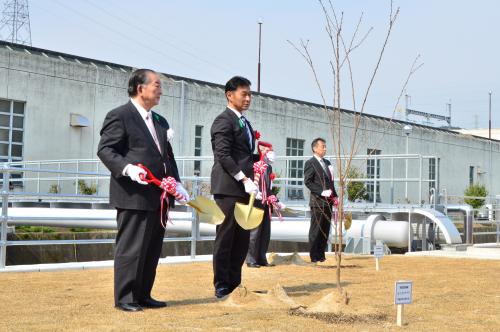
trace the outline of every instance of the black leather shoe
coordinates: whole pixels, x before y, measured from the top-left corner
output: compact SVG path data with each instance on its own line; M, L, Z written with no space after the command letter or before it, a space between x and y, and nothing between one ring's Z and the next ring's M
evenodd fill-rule
M217 288L215 291L215 296L220 299L230 294L231 293L230 289L225 287L220 287L222 288Z
M252 268L260 268L260 265L256 263L247 263L247 267Z
M141 311L143 310L141 306L137 303L119 303L121 304L117 304L115 307L120 310L130 312L136 312Z
M166 302L160 301L155 300L151 298L147 299L139 301L139 305L146 308L160 308L165 307L167 306Z
M277 265L273 264L267 262L263 264L260 264L260 266L267 267L273 267Z

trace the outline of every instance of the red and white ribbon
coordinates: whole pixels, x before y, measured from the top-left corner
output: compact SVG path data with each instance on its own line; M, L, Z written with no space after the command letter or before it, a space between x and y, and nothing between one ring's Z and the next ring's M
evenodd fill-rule
M283 221L283 218L281 214L281 208L278 201L277 197L275 195L271 195L267 198L267 202L269 207L269 212L271 216L271 207L273 208L277 215L280 221Z
M261 175L265 172L268 166L265 162L261 160L262 161L255 162L253 166L254 174L254 183L257 187L258 186Z

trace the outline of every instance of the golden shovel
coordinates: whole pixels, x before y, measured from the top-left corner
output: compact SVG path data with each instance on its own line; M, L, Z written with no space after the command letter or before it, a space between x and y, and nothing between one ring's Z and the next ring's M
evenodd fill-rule
M237 222L242 228L246 230L250 230L255 228L259 226L263 219L264 214L264 210L254 207L255 195L253 192L250 196L248 205L241 203L236 203L234 211L234 215Z
M187 201L186 204L194 208L197 212L199 216L201 222L217 225L221 224L225 218L224 214L217 204L213 201L205 197L201 196L197 196L194 200ZM138 166L145 170L147 174L146 176L140 175L140 179L148 183L151 183L161 188L161 181L157 179L147 167L139 163ZM183 197L177 193L172 194L177 199L181 201Z
M194 200L188 201L187 204L194 208L198 214L200 221L201 222L215 225L219 225L223 222L225 218L224 214L217 204L213 201L203 196L197 196Z

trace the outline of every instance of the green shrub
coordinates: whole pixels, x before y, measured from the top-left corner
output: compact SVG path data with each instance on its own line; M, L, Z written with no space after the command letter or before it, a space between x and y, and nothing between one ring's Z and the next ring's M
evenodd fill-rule
M365 182L361 181L349 181L349 179L365 178L365 176L358 168L354 167L350 167L350 168L347 174L348 181L347 186L348 201L355 201L356 199L367 200L368 198L368 194L365 186Z
M88 232L92 229L88 228L70 228L70 231L73 232L79 233L84 232Z
M487 197L488 193L485 186L480 184L473 184L466 188L464 192L464 196L483 197ZM485 200L484 199L466 198L464 200L465 203L470 205L475 209L477 209L484 205Z
M57 184L54 184L50 185L49 189L49 193L53 194L57 194L60 193L60 186L57 185Z
M17 226L15 227L16 233L50 233L54 232L54 229L50 228L51 227L39 226Z
M83 180L78 180L78 183L79 193L83 195L92 195L96 194L97 190L96 186L94 185L87 185L87 183Z
M279 192L281 191L281 187L279 186L275 186L274 184L275 184L279 185L281 182L281 180L273 180L273 187L272 185L271 191L272 195L278 196ZM277 179L281 177L281 172L277 173L278 172L274 172Z

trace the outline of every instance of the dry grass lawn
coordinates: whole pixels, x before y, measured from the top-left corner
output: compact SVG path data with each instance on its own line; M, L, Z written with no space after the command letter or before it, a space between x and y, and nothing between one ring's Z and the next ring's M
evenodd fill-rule
M394 255L382 258L381 271L376 272L374 258L354 256L344 258L343 280L351 302L342 312L322 314L305 314L299 310L293 310L276 295L264 295L268 289L275 289L279 282L291 301L304 307L310 307L326 295L335 292L333 256L319 266L282 265L268 268L252 269L244 268L243 282L248 291L245 298L242 290L225 301L215 300L213 293L211 263L164 265L159 267L154 292L155 298L167 301L169 307L137 313L124 313L113 308L113 276L112 269L31 273L0 273L0 302L1 306L0 327L1 331L60 330L116 331L139 330L151 331L168 330L226 330L259 331L273 330L294 331L329 330L358 331L401 330L395 324L396 309L393 303L393 289L395 280L414 280L414 303L406 307L406 326L402 329L412 331L500 331L500 261L450 259L422 257L407 257Z

